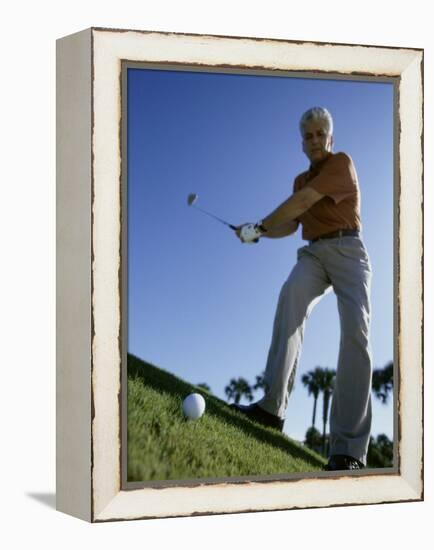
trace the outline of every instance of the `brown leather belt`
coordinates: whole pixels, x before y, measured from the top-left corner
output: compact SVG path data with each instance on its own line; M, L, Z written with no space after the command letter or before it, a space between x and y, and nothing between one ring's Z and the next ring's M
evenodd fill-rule
M325 234L311 240L308 242L311 244L319 240L325 239L338 238L344 236L359 236L360 232L357 230L346 229L342 229L334 232Z

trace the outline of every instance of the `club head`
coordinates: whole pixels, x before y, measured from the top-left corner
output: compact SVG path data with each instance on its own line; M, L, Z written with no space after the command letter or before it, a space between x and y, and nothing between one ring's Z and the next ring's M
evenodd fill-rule
M198 195L196 194L189 194L187 200L188 206L192 206L196 201L198 199Z

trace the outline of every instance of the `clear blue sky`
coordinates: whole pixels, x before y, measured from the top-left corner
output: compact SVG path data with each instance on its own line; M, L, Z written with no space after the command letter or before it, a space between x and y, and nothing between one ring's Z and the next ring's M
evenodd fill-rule
M334 152L343 151L353 157L361 187L363 235L373 264L372 313L372 347L375 367L382 367L393 358L393 85L386 83L138 69L128 69L128 351L192 383L207 382L215 395L225 399L224 388L232 377L244 377L251 382L264 370L278 294L296 260L296 249L303 245L300 228L295 236L274 240L264 239L257 245L242 245L231 230L186 205L188 193L199 194L198 205L235 224L257 220L267 215L291 194L294 177L309 166L302 149L298 125L302 112L315 105L327 107L334 117ZM306 326L304 346L288 410L284 432L301 441L311 422L313 401L301 383L301 375L318 365L336 368L339 343L339 323L335 295L330 292L314 310ZM393 410L373 399L373 434L393 435ZM318 404L317 428L321 429L321 400Z

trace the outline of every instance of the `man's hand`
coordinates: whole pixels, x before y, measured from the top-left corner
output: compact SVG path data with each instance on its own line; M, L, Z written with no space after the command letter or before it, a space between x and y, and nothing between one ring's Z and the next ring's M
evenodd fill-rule
M248 244L257 243L262 235L262 232L257 228L258 224L247 223L237 227L236 232L237 236L240 238L241 242Z

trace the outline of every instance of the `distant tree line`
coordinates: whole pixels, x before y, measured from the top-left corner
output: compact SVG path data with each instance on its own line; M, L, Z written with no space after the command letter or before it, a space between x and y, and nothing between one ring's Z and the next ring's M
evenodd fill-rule
M310 371L302 376L302 383L307 389L308 395L312 395L314 400L312 421L312 425L307 431L305 437L305 445L326 456L328 452L329 438L326 432L326 427L328 420L332 393L333 393L336 371L334 370L318 366L314 370ZM368 454L368 466L375 467L381 467L392 466L393 462L393 442L389 440L385 434L380 434L375 439L371 436ZM385 367L374 369L372 380L372 392L383 404L387 404L393 391L393 362L389 362ZM323 412L322 416L323 426L322 436L315 426L318 396L323 393Z

